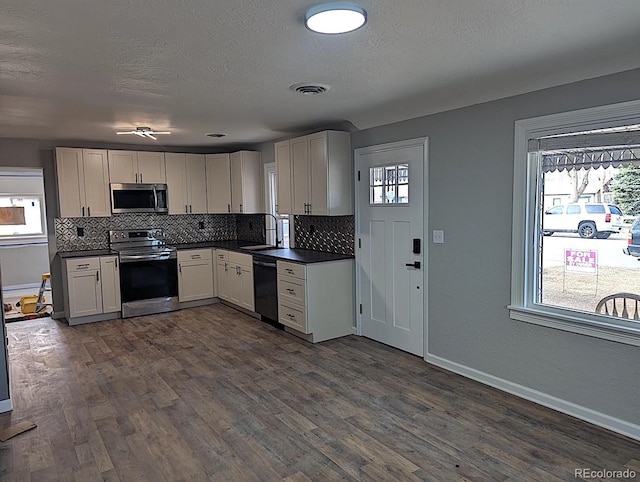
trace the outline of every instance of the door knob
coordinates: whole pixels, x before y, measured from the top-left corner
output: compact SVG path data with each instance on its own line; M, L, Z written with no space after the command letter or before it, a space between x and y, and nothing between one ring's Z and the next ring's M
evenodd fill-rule
M421 267L421 262L417 261L413 263L406 263L405 266L410 267L412 267L416 269L420 269Z

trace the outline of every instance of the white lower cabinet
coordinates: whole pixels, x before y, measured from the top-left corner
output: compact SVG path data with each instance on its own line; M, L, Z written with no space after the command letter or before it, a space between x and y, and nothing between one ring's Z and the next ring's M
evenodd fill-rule
M216 250L217 278L218 283L217 290L219 298L241 307L250 311L255 311L255 302L253 280L253 259L251 255L223 250Z
M102 300L103 313L119 312L121 308L120 274L119 267L119 260L117 256L106 256L100 258L100 273Z
M103 313L102 298L102 290L100 280L100 260L97 256L93 258L87 258L75 259L67 261L67 269L68 291L69 297L68 312L69 318L94 315Z
M313 342L318 342L347 335L353 333L354 319L353 274L354 268L353 259L309 264L306 265L277 260L278 290L278 310L279 322L287 327L305 335Z
M112 314L121 311L121 303L118 260L117 256L77 258L67 259L64 265L66 281L64 288L66 307L65 315L70 325L112 318Z
M179 301L182 302L200 300L214 297L214 273L211 249L196 249L194 250L178 251L177 255L178 259L178 271L179 275L178 279Z

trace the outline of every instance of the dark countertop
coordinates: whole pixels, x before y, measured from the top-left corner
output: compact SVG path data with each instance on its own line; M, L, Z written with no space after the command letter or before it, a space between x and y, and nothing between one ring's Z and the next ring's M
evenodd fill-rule
M278 259L306 264L350 259L354 259L354 256L301 249L277 248L256 251L254 250L241 249L240 246L247 246L263 244L264 243L231 240L229 241L214 241L210 242L181 244L175 245L179 250L205 248L218 248L241 252L254 255L267 256Z
M78 251L58 252L57 254L63 259L82 257L106 256L111 255L117 255L117 253L108 249L103 249L99 250L84 250Z
M240 246L248 246L262 244L261 243L233 240L226 241L217 241L193 243L179 244L175 245L178 250L216 248L224 249L241 252L254 255L266 256L278 259L305 264L334 261L349 259L353 259L355 256L300 249L278 248L256 251L252 250L240 249ZM116 255L117 253L108 249L100 250L86 250L80 251L58 252L59 258L66 259L84 257Z

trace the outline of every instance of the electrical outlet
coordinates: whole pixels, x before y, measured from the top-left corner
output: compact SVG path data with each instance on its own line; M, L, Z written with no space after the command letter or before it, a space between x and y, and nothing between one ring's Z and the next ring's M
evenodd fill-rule
M205 228L205 226L203 221L199 221L198 225L201 230Z
M84 227L77 227L77 236L79 237L83 237L84 235Z
M433 230L433 243L436 244L444 244L444 231L442 230Z

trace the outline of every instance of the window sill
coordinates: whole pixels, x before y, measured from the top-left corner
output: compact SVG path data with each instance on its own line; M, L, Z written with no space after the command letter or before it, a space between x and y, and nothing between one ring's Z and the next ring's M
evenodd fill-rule
M640 323L638 323L638 328L623 326L585 317L579 318L562 314L539 309L509 305L508 307L511 319L579 334L636 346L640 346Z
M19 236L4 238L0 238L0 248L13 248L25 246L38 245L48 245L48 237L45 235L40 235L38 236Z

